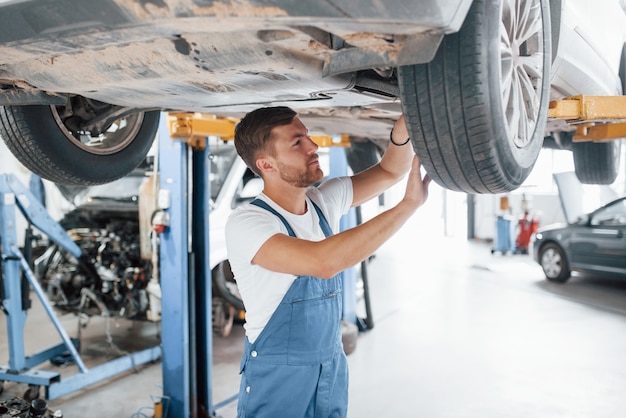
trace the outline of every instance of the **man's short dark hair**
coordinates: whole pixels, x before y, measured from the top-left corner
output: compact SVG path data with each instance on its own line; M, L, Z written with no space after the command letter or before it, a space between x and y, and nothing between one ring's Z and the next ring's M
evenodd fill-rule
M297 114L293 109L283 106L277 107L268 107L260 108L246 114L237 125L235 129L235 145L237 152L241 157L249 168L257 175L261 176L261 174L256 166L256 161L262 151L274 156L274 148L271 142L272 136L272 130L274 127L287 125L291 123Z

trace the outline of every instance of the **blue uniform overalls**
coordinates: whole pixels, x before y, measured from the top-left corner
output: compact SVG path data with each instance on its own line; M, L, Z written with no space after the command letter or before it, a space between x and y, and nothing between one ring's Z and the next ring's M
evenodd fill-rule
M310 276L299 276L293 283L258 338L251 344L245 338L245 347L241 362L241 381L239 395L238 418L313 418L345 417L347 413L348 389L348 367L341 340L342 284L339 275L328 280ZM271 212L281 220L291 236L295 237L295 233L284 217L260 199L255 199L252 203ZM320 226L326 238L332 234L332 230L318 206L312 203L319 217Z

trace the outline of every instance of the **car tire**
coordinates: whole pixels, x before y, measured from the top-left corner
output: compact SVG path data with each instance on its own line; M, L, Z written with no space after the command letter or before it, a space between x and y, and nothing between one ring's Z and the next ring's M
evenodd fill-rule
M141 163L147 154L154 141L159 123L160 111L134 113L118 120L119 130L103 133L101 145L93 146L83 143L77 134L64 125L55 106L24 106L0 107L0 134L13 155L28 169L41 177L57 183L71 185L93 185L107 183L125 176Z
M595 184L608 185L613 183L616 179L619 172L621 149L621 140L615 140L607 142L574 142L572 148L575 171L577 177L582 184Z
M356 138L350 137L350 146L345 148L345 152L348 164L354 174L357 174L371 167L379 162L383 153L375 143L363 138Z
M475 0L459 32L445 36L434 59L430 63L399 67L398 76L403 109L414 148L428 174L441 186L451 190L472 193L501 193L513 190L520 186L532 170L542 146L549 102L549 81L551 57L550 24L548 0L533 0L510 2ZM538 23L530 37L520 35L513 30L526 18ZM507 4L516 4L519 10L514 14L505 8ZM507 18L512 15L519 16L517 20Z
M220 263L213 269L212 276L213 294L222 298L236 309L239 311L245 311L245 307L239 294L233 294L229 286L236 286L236 282L229 261L225 260L224 262Z
M539 262L546 277L550 281L560 283L566 282L570 278L571 273L565 253L561 247L555 243L550 242L546 244L540 249L539 256Z

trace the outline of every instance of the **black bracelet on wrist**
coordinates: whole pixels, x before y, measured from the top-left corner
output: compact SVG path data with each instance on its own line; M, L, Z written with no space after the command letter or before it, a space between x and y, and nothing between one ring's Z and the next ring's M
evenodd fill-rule
M390 138L389 138L391 143L397 146L403 146L407 144L410 140L410 137L406 137L408 138L402 143L396 143L393 139L393 128L390 133Z

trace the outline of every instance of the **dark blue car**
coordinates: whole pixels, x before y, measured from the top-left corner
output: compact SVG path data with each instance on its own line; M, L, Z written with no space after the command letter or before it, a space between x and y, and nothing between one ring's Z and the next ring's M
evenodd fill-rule
M547 279L556 282L564 282L569 279L572 271L587 274L609 277L626 278L626 195L610 201L599 208L589 213L578 217L575 221L564 224L557 224L540 228L535 235L532 242L532 253L534 260L540 264Z

